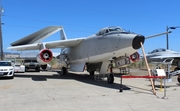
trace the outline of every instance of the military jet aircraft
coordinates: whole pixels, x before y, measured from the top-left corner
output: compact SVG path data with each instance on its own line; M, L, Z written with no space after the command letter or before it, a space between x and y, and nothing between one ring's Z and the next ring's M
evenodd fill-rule
M158 48L160 49L156 49L151 52L150 52L146 55L148 62L163 62L164 61L165 62L167 60L172 60L173 58L172 65L174 65L177 67L173 70L180 70L180 52L178 52L162 48Z
M50 26L27 36L23 38L12 43L11 42L11 47L6 48L8 49L21 51L26 50L40 50L38 55L37 53L37 60L42 66L46 66L52 59L52 51L49 49L56 48L60 48L62 49L60 57L61 62L62 66L62 72L64 75L67 73L67 69L70 65L70 70L73 71L80 72L84 71L86 68L90 75L93 75L96 70L100 70L100 74L105 74L109 73L108 76L108 83L113 83L114 81L114 77L112 71L108 72L109 65L114 59L114 61L121 57L126 56L130 57L130 60L134 62L138 60L139 59L139 55L137 52L138 49L141 48L141 43L143 44L146 38L149 38L165 34L170 32L166 32L147 37L145 38L143 35L123 30L121 27L117 26L105 27L95 34L91 35L91 36L73 39L67 39L66 35L63 28L60 26ZM59 31L60 31L61 35L61 40L54 41L48 42L41 42L41 40Z
M177 77L179 84L180 82L180 74L179 76L180 72L180 52L177 52L175 51L162 48L158 48L160 49L156 49L151 52L149 52L146 56L148 62L151 63L160 64L164 64L169 65L168 67L169 67L167 70L168 73L169 71L170 76L177 75L179 75L178 78ZM170 67L170 65L172 65L176 66L174 70L175 71L170 71Z

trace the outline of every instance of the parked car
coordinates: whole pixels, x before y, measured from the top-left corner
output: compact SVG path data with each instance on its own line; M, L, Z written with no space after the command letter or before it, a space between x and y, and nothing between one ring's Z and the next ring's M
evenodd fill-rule
M14 66L12 62L10 61L0 61L0 77L9 77L13 79L14 77Z
M25 66L20 63L16 62L14 66L14 72L17 73L19 72L24 73L25 71Z
M40 65L37 61L36 59L26 59L24 60L25 72L26 72L30 70L34 70L38 72L40 72Z

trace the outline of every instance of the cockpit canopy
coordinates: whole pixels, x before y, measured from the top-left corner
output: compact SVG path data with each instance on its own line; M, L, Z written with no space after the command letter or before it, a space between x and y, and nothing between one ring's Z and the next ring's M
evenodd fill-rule
M122 32L127 32L120 27L118 26L110 26L112 27L107 27L100 30L96 35L98 35L98 36L110 33L116 33L119 32L117 33Z
M160 49L156 49L149 53L163 52L167 50L163 48L158 48Z

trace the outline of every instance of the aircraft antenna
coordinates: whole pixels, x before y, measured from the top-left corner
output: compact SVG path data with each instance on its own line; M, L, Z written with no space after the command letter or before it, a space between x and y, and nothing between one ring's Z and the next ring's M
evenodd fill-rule
M0 1L0 52L1 58L0 59L3 60L4 58L3 45L2 31L1 25L2 25L1 21L1 17L4 11L1 5L1 0Z

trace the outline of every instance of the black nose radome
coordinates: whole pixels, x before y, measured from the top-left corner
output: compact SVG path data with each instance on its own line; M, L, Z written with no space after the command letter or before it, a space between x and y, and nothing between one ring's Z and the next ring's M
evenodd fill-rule
M145 38L143 35L138 35L136 36L135 36L132 42L132 47L135 49L139 49L141 46L140 42L142 42L143 45Z

